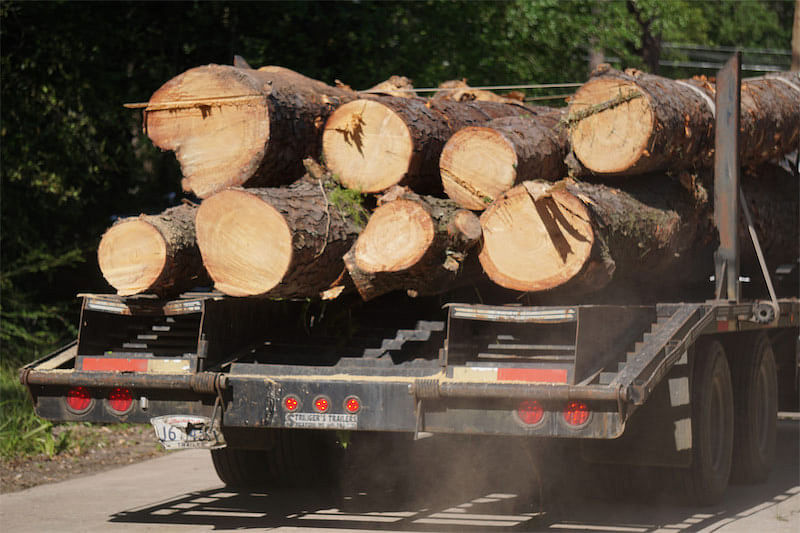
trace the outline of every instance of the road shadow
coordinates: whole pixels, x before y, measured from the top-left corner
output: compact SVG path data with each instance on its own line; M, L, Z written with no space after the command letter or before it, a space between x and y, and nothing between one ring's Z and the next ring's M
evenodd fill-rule
M674 531L698 531L717 525L727 525L769 509L800 493L800 423L779 422L777 464L767 484L730 486L723 503L710 507L697 507L681 503L672 493L636 490L619 493L620 485L600 476L588 484L583 465L573 463L551 450L541 456L531 455L517 439L499 444L492 440L457 439L458 448L446 445L442 451L434 438L418 447L420 456L378 457L382 469L362 463L354 470L342 472L338 482L313 489L294 488L265 491L241 491L222 488L190 493L111 516L110 522L125 523L200 526L221 531L287 527L344 530L415 531L433 532L444 531L615 531L631 532ZM557 477L558 483L548 483Z

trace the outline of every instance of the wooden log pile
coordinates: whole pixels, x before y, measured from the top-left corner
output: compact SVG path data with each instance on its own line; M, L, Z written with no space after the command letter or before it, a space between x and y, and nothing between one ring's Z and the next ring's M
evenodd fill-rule
M529 106L519 99L470 88L463 80L443 83L443 90L430 100L415 96L409 79L397 75L361 93L339 82L334 87L281 67L252 68L240 62L236 66L208 65L183 72L156 91L144 109L144 129L157 147L173 151L181 166L184 189L202 200L199 206L188 202L159 214L120 220L103 235L97 254L103 276L122 296L150 292L166 298L196 286L211 286L226 295L275 298L333 298L349 290L368 300L396 290L412 296L438 294L463 285L496 286L533 295L581 298L615 285L676 287L708 280L717 243L709 166L713 158L714 80L672 80L639 72L600 68L563 109ZM798 253L798 178L771 164L800 146L800 79L796 73L779 73L743 82L740 157L747 170L741 179L771 268L794 261Z

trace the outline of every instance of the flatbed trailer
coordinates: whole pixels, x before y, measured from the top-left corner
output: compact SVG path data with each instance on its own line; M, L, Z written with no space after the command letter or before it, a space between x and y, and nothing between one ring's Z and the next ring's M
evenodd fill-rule
M469 302L430 306L421 301L411 315L391 303L349 309L346 299L339 304L239 299L212 293L188 293L174 300L84 293L78 340L21 370L20 379L29 389L38 415L51 420L68 421L152 423L166 447L209 447L219 476L229 484L250 484L290 478L313 443L349 440L350 436L375 432L419 438L440 433L517 438L530 443L575 442L583 461L658 467L673 472L696 503L719 500L732 474L747 481L765 480L773 463L779 391L796 403L800 298L776 298L765 268L770 300L743 301L738 290L738 163L735 156L737 123L718 123L715 205L721 244L716 260L716 295L703 302L668 302L645 305L569 305L557 306L481 305ZM718 78L718 107L724 104L725 76ZM316 456L332 457L340 451L319 447Z

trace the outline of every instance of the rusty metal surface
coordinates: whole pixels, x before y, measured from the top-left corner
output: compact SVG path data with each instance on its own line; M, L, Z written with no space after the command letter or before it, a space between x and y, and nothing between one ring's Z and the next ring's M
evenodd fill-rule
M217 386L221 389L226 388L226 375L218 373L204 372L196 374L163 374L120 372L44 371L26 368L21 371L20 380L24 386L77 386L105 388L112 387L123 387L142 390L154 389L161 390L183 390L190 391L200 394L215 394Z

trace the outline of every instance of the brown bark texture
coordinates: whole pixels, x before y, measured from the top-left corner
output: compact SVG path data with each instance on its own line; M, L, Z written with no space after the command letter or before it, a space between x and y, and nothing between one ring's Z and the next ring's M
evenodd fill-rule
M381 94L395 97L412 98L416 96L413 85L412 80L404 76L393 75L387 80L381 82L361 93L376 94Z
M183 171L183 188L203 199L224 188L234 186L273 186L289 183L303 174L302 158L319 154L322 128L329 114L339 105L358 97L354 91L336 88L281 67L263 67L257 70L220 65L208 65L189 70L169 81L152 95L144 114L144 128L157 147L175 152ZM218 142L237 157L230 158L226 155L218 161L205 161L219 156L212 147L215 139L209 139L208 145L194 147L196 138L217 133L204 130L204 124L212 124L211 117L216 118L215 126L223 132L228 128L241 128L242 133L235 138L226 137L226 133L220 133ZM170 126L169 121L184 120L196 121L197 126L193 128ZM235 109L243 111L229 125L225 124L225 118ZM245 156L239 155L236 143L240 143ZM205 165L214 166L208 172L214 176L206 176Z
M572 147L580 160L592 173L613 175L633 175L668 169L674 170L711 165L713 160L714 146L714 84L706 79L672 80L630 69L623 73L606 67L597 70L592 78L573 97L568 118ZM796 149L800 140L800 79L796 73L776 73L763 77L746 79L742 81L741 118L739 143L741 165L754 165L777 158Z
M441 89L434 94L433 99L438 100L450 100L460 102L477 101L490 101L503 103L518 104L522 103L525 94L514 92L505 96L497 94L488 90L476 89L469 86L464 79L461 80L452 80L441 83L438 88Z
M342 257L355 240L361 228L361 223L353 213L361 208L335 204L335 185L328 177L323 180L308 174L288 187L270 188L230 189L248 194L269 205L279 213L289 230L291 241L290 249L291 259L276 284L257 293L248 295L274 298L305 297L314 298L338 283L345 270ZM208 268L219 290L234 295L244 295L249 289L237 286L235 281L223 278L218 272ZM213 257L218 251L208 248L200 241L204 262L226 263L227 257ZM257 260L249 257L244 249L238 258L247 266L251 261L257 269ZM269 249L272 236L263 234L261 243ZM213 231L214 220L204 220L203 223ZM270 249L257 251L269 254Z
M450 200L418 195L399 185L387 192L362 233L365 238L371 233L393 235L384 242L390 246L409 237L397 233L396 227L374 226L382 221L381 211L399 210L404 202L411 202L421 207L429 216L433 224L433 238L424 250L415 250L416 259L408 258L411 264L399 270L372 271L359 266L359 246L357 241L344 256L344 261L352 280L363 300L367 301L394 290L404 290L411 296L421 296L439 294L459 286L467 285L480 275L475 253L481 237L480 222L475 214L460 208Z
M555 181L568 176L569 169L564 161L570 146L566 128L561 121L564 111L553 110L536 116L518 116L495 119L482 126L474 126L460 130L449 139L442 152L440 160L440 172L444 189L448 196L464 208L476 210L482 210L504 191L521 182L538 179ZM488 156L494 151L500 138L507 145L511 156L510 160L500 157L481 157L483 151ZM485 151L481 148L481 144L487 144ZM475 160L476 166L470 165Z
M480 101L457 102L444 99L436 100L427 100L420 98L399 98L384 96L380 96L370 99L387 107L399 117L407 128L410 135L411 152L404 175L400 176L391 184L373 188L368 185L357 187L363 192L379 192L395 185L406 186L421 194L434 194L441 193L442 189L438 163L441 152L447 140L457 131L462 128L483 123L496 118L518 115L534 115L540 113L536 108L515 104ZM336 168L336 156L327 144L323 144L323 155L325 160L344 186L349 187L348 176ZM327 126L325 135L333 139L339 134L347 142L359 144L359 131L357 127L345 131L334 130ZM356 126L359 122L355 116L345 121ZM353 103L356 115L358 107Z
M194 221L197 205L182 204L168 209L158 215L143 215L121 219L113 226L118 226L134 221L143 222L156 229L163 240L166 256L162 265L153 265L154 268L161 268L158 277L148 285L134 292L122 289L119 294L128 295L138 293L152 293L163 297L174 296L186 290L199 286L210 285L210 279L203 265L199 250L196 243ZM99 261L102 267L107 261L103 254L112 253L112 250L106 251L101 240L101 245L97 252ZM134 259L144 262L150 259L137 254ZM134 280L130 285L139 285ZM135 268L136 264L129 265Z

